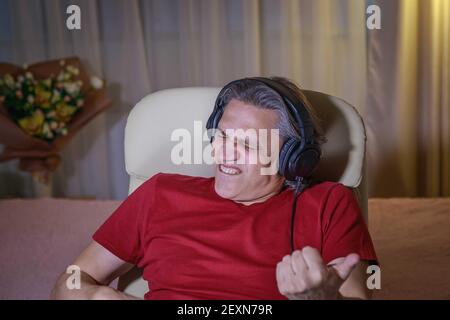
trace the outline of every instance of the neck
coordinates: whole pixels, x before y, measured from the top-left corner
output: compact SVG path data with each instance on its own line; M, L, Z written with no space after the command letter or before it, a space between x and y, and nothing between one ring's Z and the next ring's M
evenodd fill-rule
M246 205L251 205L257 203L263 202L272 197L280 193L284 188L283 189L283 184L280 184L276 189L272 191L257 198L249 200L234 200L235 202Z

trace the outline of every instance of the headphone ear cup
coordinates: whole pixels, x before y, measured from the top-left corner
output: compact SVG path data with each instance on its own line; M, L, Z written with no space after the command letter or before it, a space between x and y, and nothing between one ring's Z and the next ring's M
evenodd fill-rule
M318 165L320 161L321 153L321 149L315 144L310 145L306 145L305 147L294 148L290 154L287 160L285 176L287 180L294 180L298 176L303 177L307 177L311 175Z
M289 139L285 141L280 151L279 158L279 174L285 177L288 173L288 167L289 159L293 149L294 149L298 142L298 140L293 138L289 138Z
M215 130L216 130L221 117L223 113L223 109L219 107L220 108L215 108L212 113L209 117L206 125L207 133L209 136L211 144L212 143L214 138Z

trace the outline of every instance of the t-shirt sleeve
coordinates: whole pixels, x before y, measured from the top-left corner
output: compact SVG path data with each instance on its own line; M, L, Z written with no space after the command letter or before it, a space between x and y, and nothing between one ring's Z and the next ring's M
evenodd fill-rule
M144 254L144 247L143 249L144 237L150 212L154 210L155 188L157 175L155 175L140 186L125 199L121 204L103 224L99 228L92 236L93 240L100 244L114 255L127 262L138 265Z
M322 249L322 255L325 262L328 263L337 258L346 256L351 253L357 253L361 260L369 261L370 264L378 264L378 260L375 251L367 226L363 217L358 203L353 192L342 184L338 184L330 191L326 200L322 214L322 232L323 236Z

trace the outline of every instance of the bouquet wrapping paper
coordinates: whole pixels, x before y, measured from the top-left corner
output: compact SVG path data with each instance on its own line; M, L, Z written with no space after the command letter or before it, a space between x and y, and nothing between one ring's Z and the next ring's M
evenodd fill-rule
M33 136L23 130L11 117L6 106L0 100L0 144L4 145L3 151L0 155L0 162L16 159L19 159L19 169L25 171L32 173L33 177L41 182L47 181L50 174L57 169L61 159L60 154L65 145L90 121L97 115L105 110L111 105L111 101L107 98L105 88L94 88L95 84L101 83L100 79L93 77L89 77L78 57L70 57L61 59L42 62L31 65L26 68L7 63L0 63L0 78L8 74L15 78L28 72L30 72L36 80L47 79L51 76L55 76L59 74L62 68L68 65L75 67L78 71L74 79L76 81L80 80L82 84L81 91L84 96L84 102L82 107L73 117L67 125L67 132L63 135L59 135L51 141L47 141Z

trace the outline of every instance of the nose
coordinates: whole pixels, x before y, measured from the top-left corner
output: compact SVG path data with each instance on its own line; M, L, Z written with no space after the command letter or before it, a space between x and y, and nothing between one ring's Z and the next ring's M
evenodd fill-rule
M230 139L222 139L214 139L213 144L214 156L216 163L220 164L225 163L231 163L236 162L239 158L239 154L237 142Z

